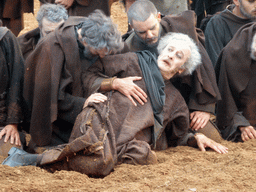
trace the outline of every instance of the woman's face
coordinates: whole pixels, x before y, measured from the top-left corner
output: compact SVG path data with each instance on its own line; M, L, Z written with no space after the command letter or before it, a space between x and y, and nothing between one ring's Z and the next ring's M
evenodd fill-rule
M159 56L158 59L158 66L164 79L167 80L171 79L175 74L181 74L184 70L185 69L181 68L190 56L191 55L191 51L188 45L182 45L177 42L178 43L173 43L172 41L172 44L168 44L166 47Z

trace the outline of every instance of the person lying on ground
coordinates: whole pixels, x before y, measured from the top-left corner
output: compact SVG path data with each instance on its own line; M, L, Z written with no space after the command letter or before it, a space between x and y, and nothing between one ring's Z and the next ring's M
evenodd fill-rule
M117 91L109 91L114 84L106 84L105 92L95 94L103 95L102 101L94 98L94 94L87 99L88 104L78 116L76 121L68 144L58 146L41 154L28 154L23 151L14 149L9 152L10 156L2 163L5 165L14 166L31 164L40 166L52 171L57 170L71 170L80 172L90 176L99 177L106 176L114 169L115 165L122 163L146 165L157 163L157 156L153 150L162 150L180 145L186 145L200 148L204 152L208 147L220 153L226 154L229 150L224 146L219 144L200 133L193 134L189 132L189 110L183 98L177 89L173 86L169 80L175 76L190 74L201 62L201 56L195 43L187 35L175 33L171 33L163 37L158 46L160 54L157 60L154 55L148 51L136 52L138 53L130 52L123 54L109 55L99 60L87 70L96 73L104 69L106 76L122 78L134 75L143 76L143 80L135 82L149 95L150 102L136 106L125 96ZM84 86L90 89L90 84L94 81L94 77L85 72L82 77L84 81Z

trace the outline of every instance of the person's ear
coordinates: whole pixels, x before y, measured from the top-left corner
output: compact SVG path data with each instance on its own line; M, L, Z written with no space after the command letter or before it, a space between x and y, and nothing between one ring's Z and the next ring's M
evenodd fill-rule
M159 11L157 14L157 19L159 23L161 20L161 13Z

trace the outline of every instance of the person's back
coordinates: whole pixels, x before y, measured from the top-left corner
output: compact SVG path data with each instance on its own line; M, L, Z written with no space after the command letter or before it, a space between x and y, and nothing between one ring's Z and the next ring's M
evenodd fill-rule
M206 49L208 53L214 67L215 67L218 57L221 51L228 43L233 37L236 32L237 32L239 28L248 23L253 21L253 17L254 19L256 18L256 14L252 12L253 3L249 3L248 1L242 0L235 0L233 5L228 6L225 10L220 13L213 16L207 24L205 31L205 41ZM247 6L251 6L251 8L245 7Z

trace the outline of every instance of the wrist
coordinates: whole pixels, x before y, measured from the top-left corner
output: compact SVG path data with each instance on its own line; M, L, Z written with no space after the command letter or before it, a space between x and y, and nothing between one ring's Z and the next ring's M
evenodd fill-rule
M114 82L116 79L116 77L114 77L112 78L104 79L101 84L101 91L108 91L115 90L116 86L115 86Z

